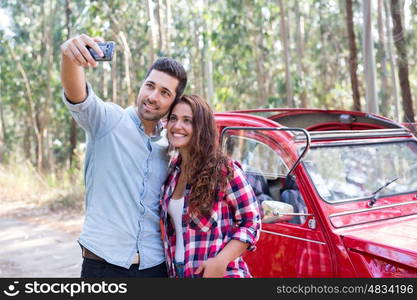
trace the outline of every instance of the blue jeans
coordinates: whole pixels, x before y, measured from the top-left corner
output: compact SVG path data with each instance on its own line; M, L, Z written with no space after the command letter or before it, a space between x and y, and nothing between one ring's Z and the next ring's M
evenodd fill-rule
M157 277L168 277L166 266L165 262L157 266L141 270L138 269L138 265L134 264L128 269L111 264L104 261L100 261L88 258L84 258L82 265L81 278L117 278L115 277L124 278L133 277L137 278L142 277L142 278Z
M186 263L182 262L179 263L174 260L174 265L176 274L178 278L184 278L184 268L185 264Z

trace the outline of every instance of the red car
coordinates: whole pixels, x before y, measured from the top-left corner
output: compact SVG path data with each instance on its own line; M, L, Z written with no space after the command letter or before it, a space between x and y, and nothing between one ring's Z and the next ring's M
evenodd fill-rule
M221 136L223 149L231 156L241 162L263 208L263 221L261 235L256 252L246 252L245 258L254 277L417 277L417 140L405 126L378 115L349 111L293 109L265 109L259 110L236 111L216 114L216 120Z

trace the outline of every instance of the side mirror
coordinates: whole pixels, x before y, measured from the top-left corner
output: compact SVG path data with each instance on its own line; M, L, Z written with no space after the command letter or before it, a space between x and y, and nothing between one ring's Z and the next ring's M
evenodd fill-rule
M274 223L286 221L290 220L294 217L293 216L294 209L292 205L283 202L277 201L272 201L268 200L262 202L262 207L264 212L264 216L262 220L262 223Z

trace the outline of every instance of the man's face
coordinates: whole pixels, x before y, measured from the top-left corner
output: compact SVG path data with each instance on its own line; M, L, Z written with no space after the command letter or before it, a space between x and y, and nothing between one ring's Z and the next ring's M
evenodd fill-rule
M152 70L149 75L145 80L139 92L137 99L138 113L142 121L159 121L168 111L176 96L176 90L179 80L163 72L156 70Z

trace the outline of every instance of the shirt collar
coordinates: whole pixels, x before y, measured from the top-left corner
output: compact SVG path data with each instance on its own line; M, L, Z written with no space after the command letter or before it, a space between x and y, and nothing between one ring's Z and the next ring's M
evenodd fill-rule
M145 132L143 123L139 117L137 113L137 108L132 106L127 109L129 114L131 118L135 123L140 131L146 134ZM155 131L155 135L154 135L150 137L152 140L158 140L162 137L161 134L164 128L163 123L160 121L159 121L156 126Z
M170 164L169 162L170 168L177 170L175 171L181 171L180 168L180 166L182 159L181 155L180 155L178 150L174 150L169 154L171 155L170 160Z

